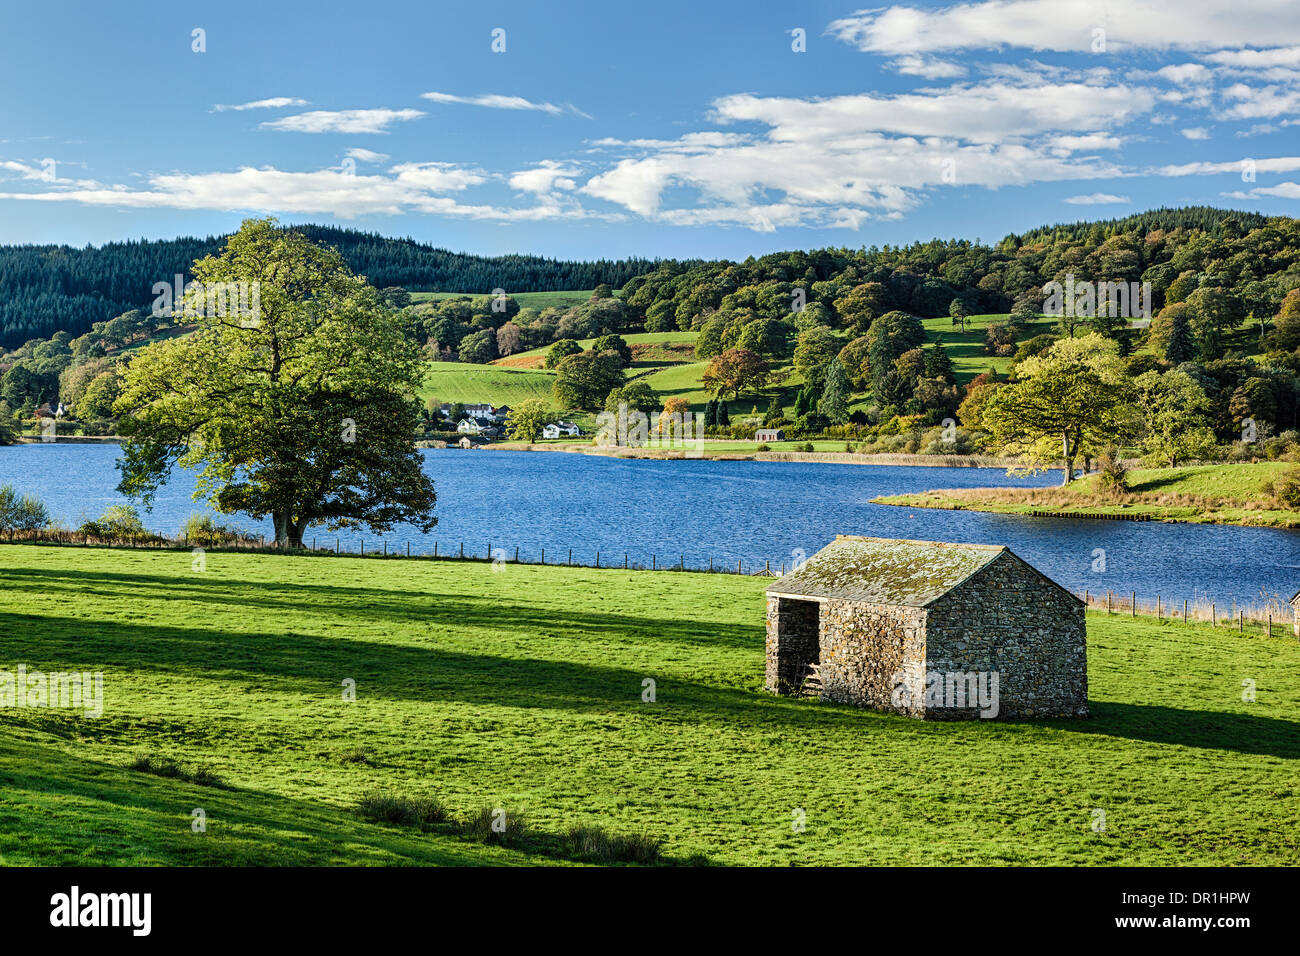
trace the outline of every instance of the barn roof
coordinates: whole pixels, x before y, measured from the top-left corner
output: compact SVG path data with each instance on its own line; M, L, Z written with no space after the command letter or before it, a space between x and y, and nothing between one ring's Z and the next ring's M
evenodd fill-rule
M840 535L798 569L782 577L767 588L768 593L804 597L858 601L916 607L924 607L967 580L1009 549L1004 546L950 543Z

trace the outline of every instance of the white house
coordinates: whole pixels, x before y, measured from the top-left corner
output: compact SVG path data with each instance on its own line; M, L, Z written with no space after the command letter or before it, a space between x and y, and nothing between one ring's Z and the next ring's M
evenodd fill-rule
M543 430L543 437L549 439L578 436L582 433L576 424L561 421L546 425Z

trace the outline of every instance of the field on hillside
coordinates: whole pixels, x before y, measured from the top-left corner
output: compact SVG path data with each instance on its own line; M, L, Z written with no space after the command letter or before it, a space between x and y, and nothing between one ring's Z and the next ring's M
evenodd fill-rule
M693 348L697 333L676 331L655 333L630 333L623 336L634 352L629 377L647 382L662 398L686 398L695 410L702 410L710 397L703 388L702 377L707 363L695 359ZM990 323L1006 321L1003 314L970 316L964 332L952 326L948 317L921 320L932 342L939 337L952 358L958 383L964 383L990 368L1005 375L1012 361L1009 357L992 357L984 354L985 331ZM477 366L445 363L437 366L443 390L472 396L462 400L499 402L489 395L509 393L508 387L499 393L494 385L481 380L470 385L459 380L475 378ZM550 345L498 359L492 365L498 368L540 372ZM782 385L776 392L787 415L792 415L793 404L803 381L787 363L775 369ZM762 396L746 395L732 402L732 414L746 413L754 406L765 413L775 390L768 388ZM1030 325L1020 340L1052 330L1054 321L1045 317ZM858 392L850 400L850 409L863 409L870 404L869 392ZM538 293L534 295L572 295L586 298L587 292L567 293ZM578 343L585 349L591 347L595 339L586 339ZM432 386L425 393L449 398Z
M1128 475L1128 492L1116 495L1099 494L1097 475L1085 477L1064 487L950 489L876 498L877 503L915 507L956 508L1022 515L1035 511L1074 514L1124 514L1149 515L1152 519L1199 523L1217 523L1300 528L1300 512L1282 505L1267 489L1285 472L1296 467L1293 463L1279 462L1235 463L1132 470Z
M513 405L526 399L537 398L550 402L554 373L545 370L503 368L498 366L447 362L429 362L420 396L423 401L432 398L451 403L489 403L495 406Z
M950 317L928 318L921 320L931 342L939 337L952 360L958 383L963 385L979 374L993 367L999 375L1005 376L1012 362L1012 357L997 357L986 355L983 349L988 325L1007 321L1007 314L982 314L968 317L965 332L952 325ZM1053 331L1056 320L1045 317L1031 323L1017 338L1018 343L1034 336Z
M190 553L0 545L2 669L103 671L105 711L98 719L51 708L0 709L0 864L568 863L558 835L577 823L660 838L665 861L725 864L1295 864L1300 862L1300 764L1300 649L1292 638L1243 638L1221 629L1089 615L1090 720L1013 723L923 721L763 693L764 579L693 573L604 571L464 562L209 553L205 571L193 571ZM445 824L419 827L369 822L355 811L359 801L375 793L438 797L458 816L486 808L526 814L526 831L511 848L487 846ZM181 761L184 777L168 777L130 767L151 766ZM194 809L206 813L206 833L191 830ZM1257 684L1258 702L1241 700L1246 679ZM1097 809L1106 811L1106 832L1092 831ZM355 681L355 702L343 700L346 682Z
M510 293L511 297L517 301L521 308L534 308L540 311L551 307L568 308L590 300L591 290L565 290L563 291ZM410 292L412 303L462 297L468 293L435 292ZM492 290L484 290L483 294L487 294Z

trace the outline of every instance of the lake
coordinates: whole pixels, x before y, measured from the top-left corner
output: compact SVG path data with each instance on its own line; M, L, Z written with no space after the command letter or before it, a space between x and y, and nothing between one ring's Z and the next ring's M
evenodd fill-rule
M425 553L455 553L463 542L467 554L484 556L489 545L529 560L565 561L571 547L575 563L619 563L672 565L734 567L756 570L767 560L776 568L819 549L839 533L1006 545L1061 584L1077 591L1138 591L1140 597L1258 604L1262 594L1289 598L1300 586L1300 531L1228 526L1048 519L872 505L872 497L937 488L1055 484L1059 471L1016 480L999 469L843 465L823 463L627 460L565 453L429 450L423 455L438 494L436 534L426 536L402 527L385 536L389 549ZM35 444L0 447L0 482L40 496L54 517L73 527L123 499L115 492L117 445ZM189 514L203 509L192 501L193 475L177 471L144 518L150 530L174 535ZM339 536L343 550L378 549L385 538L345 532ZM237 516L224 521L268 534L271 524ZM333 548L336 535L318 528L316 543Z

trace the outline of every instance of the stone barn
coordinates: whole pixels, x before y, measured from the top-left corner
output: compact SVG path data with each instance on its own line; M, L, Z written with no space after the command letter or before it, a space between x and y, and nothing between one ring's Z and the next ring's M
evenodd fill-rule
M1296 637L1300 638L1300 591L1298 591L1289 602L1293 610L1293 632Z
M767 588L766 689L780 694L817 694L821 699L933 719L981 717L1087 717L1085 603L1002 546L958 544L837 535L836 540Z

